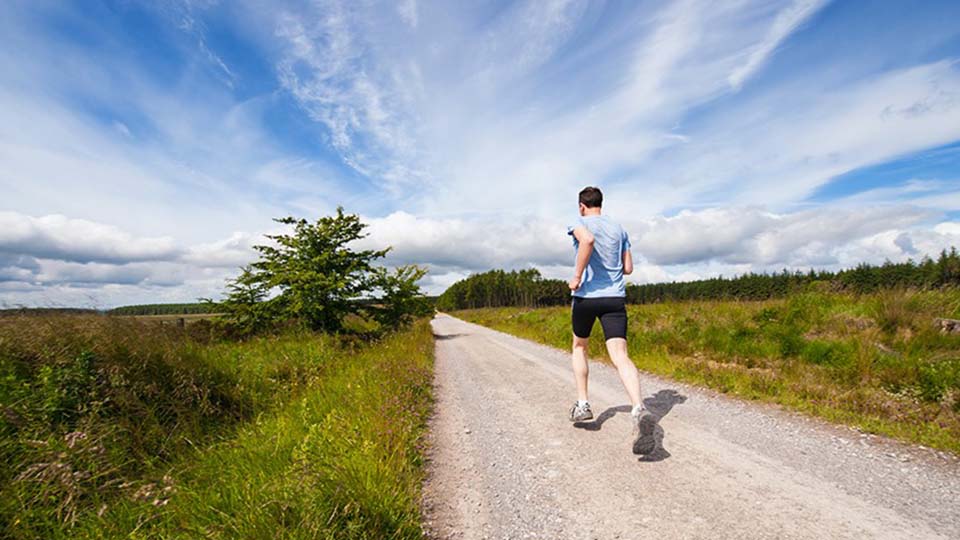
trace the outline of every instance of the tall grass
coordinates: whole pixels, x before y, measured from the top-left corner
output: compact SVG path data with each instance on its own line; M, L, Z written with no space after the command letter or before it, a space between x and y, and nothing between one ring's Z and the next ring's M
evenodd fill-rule
M785 299L753 302L719 301L674 302L629 307L629 349L633 359L641 369L747 398L769 401L864 429L960 453L960 336L942 334L933 322L936 317L960 318L960 290L928 291L892 290L863 296L823 293L796 294ZM506 308L459 311L459 317L564 349L570 346L569 308L524 309ZM590 352L593 357L606 358L602 339L593 339ZM593 335L602 336L598 324Z
M238 342L204 343L185 334L189 330L103 316L0 319L0 458L0 536L15 538L178 538L186 536L233 538L414 538L420 535L415 502L420 484L420 443L429 402L432 339L426 322L378 342L361 344L315 333L290 333Z

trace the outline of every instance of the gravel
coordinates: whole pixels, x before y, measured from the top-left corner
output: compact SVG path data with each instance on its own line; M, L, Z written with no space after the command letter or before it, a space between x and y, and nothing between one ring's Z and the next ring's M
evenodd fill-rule
M449 539L782 538L960 538L960 463L955 456L862 433L764 405L736 400L705 390L644 374L642 380L647 406L658 418L658 449L649 456L633 456L629 407L615 371L605 365L591 363L590 389L595 421L573 425L565 418L575 395L567 353L439 314L433 323L436 336L436 413L431 422L429 470L422 506L427 537Z

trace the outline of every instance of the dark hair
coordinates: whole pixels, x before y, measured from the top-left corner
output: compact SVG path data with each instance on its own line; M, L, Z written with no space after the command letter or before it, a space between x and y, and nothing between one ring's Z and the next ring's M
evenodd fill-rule
M597 208L602 206L603 196L599 188L595 187L589 186L579 192L579 203L583 204L588 208Z

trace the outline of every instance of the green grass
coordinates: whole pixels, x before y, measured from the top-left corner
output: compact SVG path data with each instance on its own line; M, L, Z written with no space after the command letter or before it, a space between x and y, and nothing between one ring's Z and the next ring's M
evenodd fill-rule
M643 370L687 382L703 385L735 396L769 402L876 433L960 453L960 335L942 335L932 323L936 317L960 318L960 290L912 291L899 290L861 296L821 293L802 293L785 299L756 302L716 301L679 302L629 306L629 348L633 361ZM570 346L569 307L539 309L507 308L456 311L455 316L566 350ZM605 359L602 339L593 339L590 346L591 357ZM593 336L602 335L597 324Z
M422 443L430 401L433 343L428 323L422 320L409 329L370 343L304 332L232 342L200 342L175 327L99 316L0 321L0 458L0 536L18 538L421 538L417 505L422 474Z

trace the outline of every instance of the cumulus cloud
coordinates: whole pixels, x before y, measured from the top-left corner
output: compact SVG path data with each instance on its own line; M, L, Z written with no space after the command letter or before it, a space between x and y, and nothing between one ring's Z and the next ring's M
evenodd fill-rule
M826 266L839 264L838 252L853 243L891 230L898 233L936 215L914 207L897 206L893 207L872 207L857 209L823 208L779 214L756 207L734 208L713 208L696 211L685 210L674 216L660 217L638 222L632 228L637 232L633 246L651 262L668 265L696 263L713 259L732 264L807 266Z
M50 259L57 259L82 263L95 262L121 263L139 261L173 260L181 253L170 237L135 237L112 226L81 219L71 219L61 215L34 217L14 212L0 212L0 252Z
M454 218L442 219L416 216L400 211L381 218L367 218L369 237L359 245L372 247L389 245L393 248L386 261L392 264L427 264L443 267L474 270L502 267L517 267L554 264L572 253L571 242L562 223L538 218L467 219Z
M253 249L254 245L266 243L263 238L253 234L244 232L235 232L228 238L215 242L200 244L187 248L181 258L182 261L201 267L240 267L256 259L258 253Z

